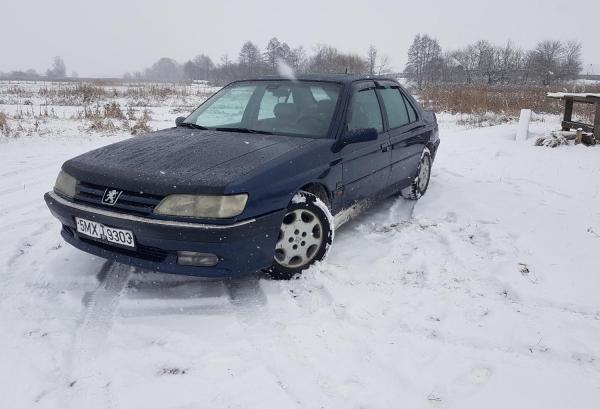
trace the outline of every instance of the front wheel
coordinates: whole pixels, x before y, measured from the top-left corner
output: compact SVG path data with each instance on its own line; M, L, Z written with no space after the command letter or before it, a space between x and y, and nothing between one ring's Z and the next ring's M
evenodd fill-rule
M405 199L414 200L418 200L426 191L429 184L431 173L432 161L431 154L428 148L424 148L417 172L417 176L413 180L410 186L402 189L401 194Z
M278 279L290 279L295 275L300 273L311 265L325 257L333 239L334 233L333 218L326 204L314 194L302 191L294 196L283 219L276 245L273 264L267 272L272 277Z

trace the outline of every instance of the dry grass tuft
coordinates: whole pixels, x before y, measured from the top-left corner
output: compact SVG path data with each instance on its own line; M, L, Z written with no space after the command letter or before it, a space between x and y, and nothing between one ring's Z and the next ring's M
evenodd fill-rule
M53 103L59 105L84 105L94 103L109 95L104 87L88 83L80 83L73 85L61 85L57 87L44 87L39 89L38 95Z
M112 102L110 103L105 105L104 108L104 117L106 118L125 119L125 116L122 111L119 104L116 102Z
M2 112L0 112L0 131L4 131L7 127L8 129L8 120L6 114Z
M93 119L89 127L89 131L102 132L115 132L120 129L115 125L113 121L109 119L99 118L95 118L97 119Z
M134 125L131 129L131 135L139 135L151 132L152 130L149 125L148 122L152 120L152 119L148 110L144 110L143 114L138 119Z

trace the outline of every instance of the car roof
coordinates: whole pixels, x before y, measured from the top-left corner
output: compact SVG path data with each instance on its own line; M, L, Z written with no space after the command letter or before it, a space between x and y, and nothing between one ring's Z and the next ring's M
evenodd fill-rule
M395 78L383 76L360 75L354 74L301 74L294 77L294 79L302 81L321 81L343 83L349 83L364 80L375 80L382 81L384 80L398 82ZM267 75L246 79L241 81L272 80L290 80L293 78L279 75Z

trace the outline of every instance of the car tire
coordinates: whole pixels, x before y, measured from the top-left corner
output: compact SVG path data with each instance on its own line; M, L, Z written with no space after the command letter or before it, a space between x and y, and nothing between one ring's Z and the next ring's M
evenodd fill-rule
M405 199L412 200L417 200L424 195L428 188L431 174L432 160L431 154L428 148L425 148L422 154L417 171L416 176L412 181L411 185L401 190L401 194Z
M276 245L273 264L266 272L271 278L289 280L316 262L324 259L332 243L334 235L333 217L327 205L315 194L300 190L292 199L284 216Z

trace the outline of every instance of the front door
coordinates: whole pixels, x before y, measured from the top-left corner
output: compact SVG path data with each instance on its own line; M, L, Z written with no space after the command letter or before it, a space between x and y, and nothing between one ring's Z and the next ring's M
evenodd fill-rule
M424 122L418 117L417 112L410 102L397 85L392 83L394 85L381 85L378 89L382 99L387 119L389 136L391 148L391 167L390 184L397 188L403 188L411 184L416 174L421 156L427 139L424 135Z
M346 118L346 130L350 131L359 129L372 128L376 129L378 133L377 140L346 145L342 150L343 188L344 206L348 207L359 201L375 196L386 188L389 182L391 154L388 135L384 132L383 119L380 104L375 89L375 84L371 81L365 81L353 85L353 92Z

